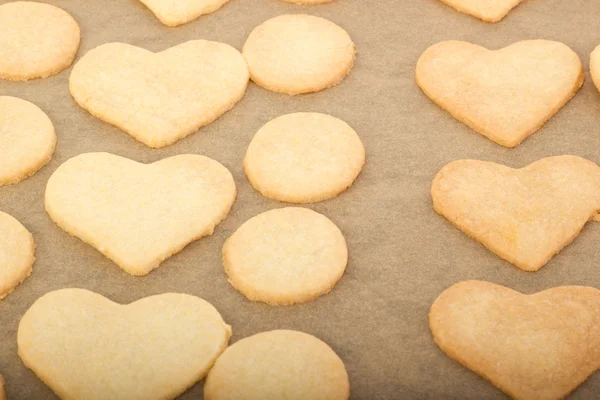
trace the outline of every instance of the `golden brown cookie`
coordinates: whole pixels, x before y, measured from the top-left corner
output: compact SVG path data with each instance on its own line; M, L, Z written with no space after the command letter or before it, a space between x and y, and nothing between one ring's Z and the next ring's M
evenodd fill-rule
M529 296L492 283L477 281L465 281L452 286L441 294L432 305L429 316L430 328L436 343L448 356L485 378L514 399L521 400L556 400L563 399L600 368L600 291L594 288L581 286L568 286L553 288Z
M480 242L497 255L525 271L537 271L562 249L578 236L584 225L600 212L600 168L593 162L574 156L567 155L545 158L520 169L515 169L489 162L470 160L455 161L442 168L433 181L431 192L435 211L442 215L469 236Z
M474 44L457 41L447 41L436 44L427 49L419 59L416 69L416 79L419 86L430 99L457 119L484 136L505 147L515 147L536 131L571 99L583 84L584 76L581 62L576 53L562 43L544 40L529 40L515 43L502 49L493 51Z

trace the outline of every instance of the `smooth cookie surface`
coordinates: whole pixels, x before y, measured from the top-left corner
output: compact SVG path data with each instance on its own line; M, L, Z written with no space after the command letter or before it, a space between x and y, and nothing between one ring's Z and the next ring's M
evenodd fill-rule
M123 43L111 43L102 45L90 51L76 63L71 74L69 84L70 92L78 104L95 116L121 129L148 146L156 148L169 145L195 132L201 127L210 123L232 108L244 96L249 78L248 69L243 57L236 49L224 43L201 40L193 40L157 53Z
M54 127L47 115L35 105L27 101L18 98L6 96L0 96L0 186L8 184L15 184L32 175L49 162L55 150L57 140Z
M300 14L282 15L268 20L255 28L250 34L243 48L243 54L248 64L252 80L259 85L269 90L294 95L319 91L338 84L347 76L354 64L355 46L347 32L336 24L323 18Z
M457 119L484 136L505 147L515 147L536 131L571 99L583 84L584 76L581 62L576 53L562 43L543 40L530 40L515 43L502 49L493 51L470 43L455 41L442 42L429 47L419 59L416 69L416 79L419 86L430 99Z
M515 169L489 162L470 160L455 161L445 166L434 179L431 190L434 209L467 234L507 261L526 271L537 271L562 249L578 236L584 225L600 212L600 167L590 161L574 156L557 156L545 158L520 169Z
M269 211L252 218L242 225L226 242L223 248L223 263L230 282L233 286L251 300L277 305L287 305L309 301L330 291L344 273L349 258L345 240L339 228L325 216L305 208L289 207Z
M210 372L205 383L204 394L206 400L256 400L275 399L298 400L345 400L349 398L350 388L348 376L343 362L328 345L315 337L301 332L285 330L277 330L257 334L239 341L228 348L217 360Z
M0 299L4 298L10 293L31 274L33 264L35 260L35 245L33 237L29 231L18 221L14 218L6 213L0 212Z
M141 0L139 1L149 8L164 25L175 27L187 23L203 15L211 13L222 7L222 6L230 0Z
M512 9L525 0L440 0L444 3L454 8L459 11L473 16L487 22L497 22L504 18Z
M71 15L59 8L52 5L34 2L17 1L0 5L0 79L23 81L36 78L44 78L56 74L71 65L79 47L80 37L80 30L78 25Z
M91 245L132 275L145 275L170 256L182 250L187 244L204 236L211 235L216 225L226 217L235 199L236 189L231 173L218 162L200 155L178 155L150 164L143 164L108 153L87 153L72 158L59 167L48 181L45 197L46 210L55 223L67 232Z
M75 400L132 400L173 399L205 376L216 359L227 346L232 331L212 305L196 296L171 293L148 297L126 305L117 304L96 293L81 289L63 289L46 294L36 301L21 319L17 336L19 354L25 365L29 368L62 399Z
M558 287L530 295L526 295L492 283L477 281L467 281L456 284L442 293L432 305L429 316L430 327L436 343L448 356L487 379L514 399L525 400L533 399L546 400L556 400L564 398L600 368L600 291L592 287L574 286Z
M365 150L357 134L347 123L328 115L316 113L295 113L276 118L264 125L257 133L250 144L244 160L245 172L254 188L266 197L282 201L296 203L308 203L320 201L334 197L348 188L358 176L365 162Z

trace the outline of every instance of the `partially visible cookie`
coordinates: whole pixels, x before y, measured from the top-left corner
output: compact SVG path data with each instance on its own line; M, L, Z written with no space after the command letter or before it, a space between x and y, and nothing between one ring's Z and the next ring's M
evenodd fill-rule
M350 395L349 379L343 362L328 345L312 335L296 331L284 330L277 330L261 333L242 339L225 350L210 371L205 383L204 394L206 400L265 400L269 399L304 400L347 400Z
M71 15L59 8L52 5L34 2L18 1L0 5L0 79L23 81L36 78L44 78L56 74L70 66L76 55L80 40L80 30L78 25Z
M0 299L4 298L10 293L31 274L33 264L35 260L35 245L33 237L29 231L18 221L14 218L6 213L0 212Z
M49 179L45 194L45 207L52 220L65 231L91 245L130 274L138 276L147 274L170 256L180 251L191 242L213 233L216 226L227 216L236 196L235 183L231 174L223 165L212 159L196 154L178 155L149 164L140 163L108 153L85 153L70 159L60 166Z
M505 260L526 271L537 271L562 249L578 236L586 223L596 216L600 210L600 167L590 161L574 156L556 156L542 159L521 169L514 169L494 163L474 160L459 160L446 165L434 179L431 190L434 209L468 235Z
M57 140L54 127L51 121L45 113L35 105L29 102L18 98L6 96L0 96L0 186L8 184L15 184L35 173L50 160L55 150Z
M359 175L365 162L365 151L360 139L354 130L345 122L329 115L317 113L296 113L278 117L264 125L256 134L249 146L244 161L245 172L251 184L266 197L292 203L310 203L320 201L334 197L348 188Z
M502 49L492 51L471 43L456 41L445 41L429 47L421 56L416 67L416 80L418 85L431 100L454 117L482 135L505 147L514 147L542 127L544 123L557 113L578 91L584 80L582 64L577 54L563 43L544 40L529 40L515 43Z
M157 53L123 43L111 43L102 45L85 54L74 66L69 81L69 89L76 102L93 115L121 129L148 146L155 148L167 146L193 133L202 127L211 123L233 107L244 96L249 80L248 68L240 52L224 43L203 40L193 40Z
M30 307L20 321L17 336L18 352L24 364L29 368L62 399L77 400L156 400L173 399L205 377L214 362L227 346L232 328L226 324L219 313L211 304L200 298L185 294L168 293L144 298L127 305L117 304L98 294L82 289L63 289L43 295Z
M448 356L485 378L514 399L521 400L554 400L563 399L600 368L600 291L592 287L576 286L558 287L530 295L526 295L492 283L477 281L466 281L456 284L443 292L432 305L429 316L429 324L436 343Z
M222 7L222 6L230 0L139 0L150 9L163 24L173 27L187 23L203 15L211 13Z
M252 81L269 90L294 95L319 91L338 84L347 76L354 64L355 46L347 32L332 22L322 18L308 15L296 14L292 15L282 15L268 20L255 28L250 34L243 48L243 54L248 64Z
M504 18L512 9L525 0L440 0L444 3L454 8L459 11L473 16L487 22L497 22Z
M290 207L268 211L248 220L227 240L223 248L223 263L230 283L250 300L263 302L274 305L288 305L305 302L329 292L343 275L348 261L348 253L345 240L339 228L325 216L305 208Z
M600 90L600 46L599 44L590 55L590 72L594 83L596 87Z

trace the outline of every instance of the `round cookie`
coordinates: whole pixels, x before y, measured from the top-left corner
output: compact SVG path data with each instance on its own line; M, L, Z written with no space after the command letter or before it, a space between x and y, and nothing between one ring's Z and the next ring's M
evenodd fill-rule
M21 223L11 216L0 211L0 300L9 294L31 274L34 261L35 243L31 234Z
M263 196L280 201L295 203L308 203L320 201L334 197L351 186L363 168L365 161L365 150L356 132L345 122L328 115L317 113L296 113L278 117L264 125L257 133L250 144L244 160L244 168L250 182Z
M58 73L70 65L75 57L79 46L80 38L80 30L78 25L71 15L59 8L52 5L33 2L18 1L4 4L0 8L0 79L23 81L36 78L44 78Z
M252 80L259 85L273 91L293 95L320 91L340 83L353 67L355 55L355 46L346 31L332 22L325 19L308 15L296 14L294 15L282 15L268 20L254 29L250 34L243 48L243 54L248 64Z
M349 379L343 362L327 344L312 335L296 331L286 330L276 330L262 333L242 339L226 349L218 359L207 377L204 388L204 396L206 400L256 400L275 399L298 400L347 400L350 395Z
M593 51L590 56L590 72L594 83L596 87L600 90L600 45L598 45Z
M337 226L326 217L306 208L289 207L269 211L252 218L242 225L226 242L223 248L223 263L230 283L250 300L263 302L273 305L288 305L306 302L329 292L342 276L347 265L348 255L345 239Z
M35 105L29 102L18 98L6 96L0 96L0 186L8 184L15 184L32 175L49 162L55 150L57 140L54 127L51 121L45 113Z

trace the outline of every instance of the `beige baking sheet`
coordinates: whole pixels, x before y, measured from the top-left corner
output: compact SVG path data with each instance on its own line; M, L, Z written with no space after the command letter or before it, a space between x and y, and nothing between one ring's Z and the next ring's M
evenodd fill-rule
M53 160L35 176L15 186L0 187L0 209L18 218L33 234L38 245L33 275L0 305L0 371L6 378L8 399L51 399L55 396L21 362L17 354L16 335L20 317L35 300L49 291L69 287L87 288L122 304L162 292L183 292L203 297L214 305L233 328L233 342L258 332L281 328L301 330L316 335L331 345L346 363L354 399L503 399L504 395L478 376L449 359L435 346L428 329L427 317L430 304L446 287L465 279L483 279L528 293L561 285L584 284L600 288L600 223L590 223L573 243L537 273L524 273L493 255L433 212L429 192L431 179L443 165L455 159L471 158L494 161L518 168L545 156L573 153L600 163L600 94L592 84L587 67L590 53L600 41L600 1L590 0L527 0L500 23L488 24L457 12L436 0L338 0L326 5L301 7L276 0L232 0L218 12L177 28L166 28L137 0L48 0L71 13L83 28L79 56L106 42L120 41L158 51L191 39L218 40L240 49L252 28L266 19L284 13L311 13L333 20L348 31L359 49L356 67L342 85L316 94L294 97L271 93L251 83L244 99L218 121L170 147L154 151L79 108L68 94L69 69L51 78L23 83L0 82L0 95L18 96L39 105L54 122L59 140ZM278 308L249 302L227 283L221 264L221 247L227 237L251 216L284 205L261 197L247 182L241 165L245 151L256 130L275 116L298 111L325 112L345 120L359 132L367 151L367 165L355 184L338 198L308 206L330 217L344 232L351 256L345 276L331 293L305 305ZM44 212L43 195L47 179L60 164L79 153L104 150L145 163L181 153L198 153L217 159L233 172L239 195L228 218L217 228L214 235L192 244L144 278L131 277L98 252L60 230ZM577 52L586 66L586 83L573 100L538 132L515 149L506 149L476 134L444 113L423 95L414 82L414 66L420 54L432 43L455 38L497 49L519 40L539 38L562 41ZM573 399L600 398L600 373L595 374L572 395ZM201 382L183 395L183 399L202 398Z

